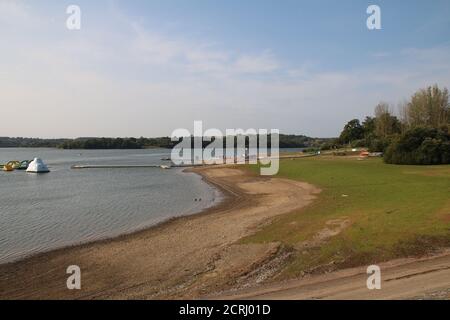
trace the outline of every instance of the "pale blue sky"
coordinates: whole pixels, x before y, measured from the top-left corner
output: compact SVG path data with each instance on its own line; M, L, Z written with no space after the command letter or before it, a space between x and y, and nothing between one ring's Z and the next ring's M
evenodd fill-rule
M222 0L62 1L44 1L0 0L0 107L3 115L11 110L13 117L2 117L0 136L72 137L83 136L151 136L168 135L176 128L192 128L194 120L203 120L206 128L274 128L286 133L295 133L316 136L336 136L347 120L371 114L375 103L384 100L395 105L407 98L418 88L435 83L450 88L450 1L367 1L363 0L323 1L280 0L276 1L250 0L238 1ZM79 5L82 11L82 30L70 31L65 28L66 8L69 4ZM382 17L382 30L369 31L366 26L368 4L380 5Z

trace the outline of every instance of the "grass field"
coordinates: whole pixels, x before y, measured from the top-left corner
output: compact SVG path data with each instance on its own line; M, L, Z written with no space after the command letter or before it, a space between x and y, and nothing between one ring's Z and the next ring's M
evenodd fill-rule
M381 159L369 159L361 161L348 157L323 157L281 161L279 176L309 182L321 188L322 192L314 203L305 209L281 217L254 235L243 240L247 243L256 243L278 241L283 243L288 250L292 250L293 254L281 277L297 276L306 272L328 271L340 268L369 264L411 255L421 255L439 247L450 246L450 165L442 166L398 166L384 164ZM254 166L250 170L258 169Z

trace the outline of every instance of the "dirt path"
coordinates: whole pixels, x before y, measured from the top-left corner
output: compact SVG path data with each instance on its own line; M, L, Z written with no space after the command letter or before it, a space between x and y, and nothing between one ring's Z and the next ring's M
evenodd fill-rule
M224 299L285 299L289 300L296 299L405 299L450 299L450 251L446 251L439 255L421 259L402 259L380 264L382 280L381 290L368 290L366 284L367 277L366 268L356 268L338 271L329 274L314 276L307 278L253 288L216 296L213 298Z
M114 239L46 253L15 263L0 266L0 299L141 299L164 298L194 298L221 290L256 283L271 275L281 265L286 255L279 243L240 245L240 239L252 233L274 217L303 207L310 203L320 191L312 185L285 179L252 177L240 170L223 167L195 169L211 182L225 191L227 199L223 204L202 214L180 218L147 230ZM69 291L66 287L66 267L77 264L81 269L82 290Z

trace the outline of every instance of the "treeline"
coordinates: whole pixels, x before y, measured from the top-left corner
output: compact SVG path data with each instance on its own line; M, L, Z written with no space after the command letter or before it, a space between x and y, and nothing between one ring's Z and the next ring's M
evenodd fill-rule
M169 137L153 138L88 138L66 139L49 139L27 138L0 137L0 148L38 148L43 147L67 149L138 149L154 147L165 148L171 148L174 144Z
M368 116L362 123L357 119L353 119L346 124L339 138L334 141L333 147L350 145L354 147L366 147L372 152L383 152L385 162L395 164L450 164L450 115L449 94L447 88L441 89L436 85L427 88L418 90L409 100L399 106L398 116L394 114L393 107L384 102L379 103L375 108L374 116Z
M165 148L173 148L181 139L177 141L172 141L170 137L154 138L142 138L80 138L62 143L59 147L65 149L138 149L154 147ZM325 143L329 143L333 139L323 138L313 138L302 135L288 135L280 134L279 139L279 144L280 148L318 148ZM209 141L203 141L202 146L204 148L214 141L214 137ZM268 146L270 148L270 137L267 138ZM226 145L226 138L224 138L223 142L224 148ZM192 139L192 147L194 147L194 139ZM237 144L237 140L234 136L235 144ZM248 146L248 137L246 140Z
M48 139L28 138L16 137L18 138L8 137L0 137L0 148L10 148L14 147L27 148L42 148L44 147L55 148L69 140L67 139Z
M69 140L57 146L58 147L64 149L139 149L155 147L156 148L171 148L174 144L169 137L153 138L134 138L78 138L73 140Z
M0 147L51 147L65 149L132 149L155 148L173 148L179 141L171 141L171 137L147 138L142 137L138 138L88 138L66 139L40 139L0 137ZM325 138L313 138L302 135L288 135L280 134L279 141L280 148L319 148L325 144L329 144L335 139ZM205 147L211 142L203 141L203 147ZM267 140L269 148L270 146L270 136ZM224 138L224 146L227 144Z
M319 148L325 144L328 144L334 140L333 138L314 138L302 135L288 135L280 134L280 148Z

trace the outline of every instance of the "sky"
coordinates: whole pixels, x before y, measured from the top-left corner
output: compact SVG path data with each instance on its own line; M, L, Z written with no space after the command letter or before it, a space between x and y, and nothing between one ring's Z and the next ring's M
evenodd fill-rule
M100 136L113 137L167 136L180 127L193 131L193 121L202 120L204 128L233 129L279 129L282 133L303 134L316 137L337 137L346 121L371 115L376 104L382 100L393 105L394 111L398 104L407 100L416 90L436 83L442 87L450 87L450 1L376 0L307 0L144 0L50 1L0 0L0 136L19 136L48 138ZM366 8L373 3L381 8L381 30L368 30ZM69 30L65 24L70 15L65 12L69 5L78 5L81 10L81 30Z

